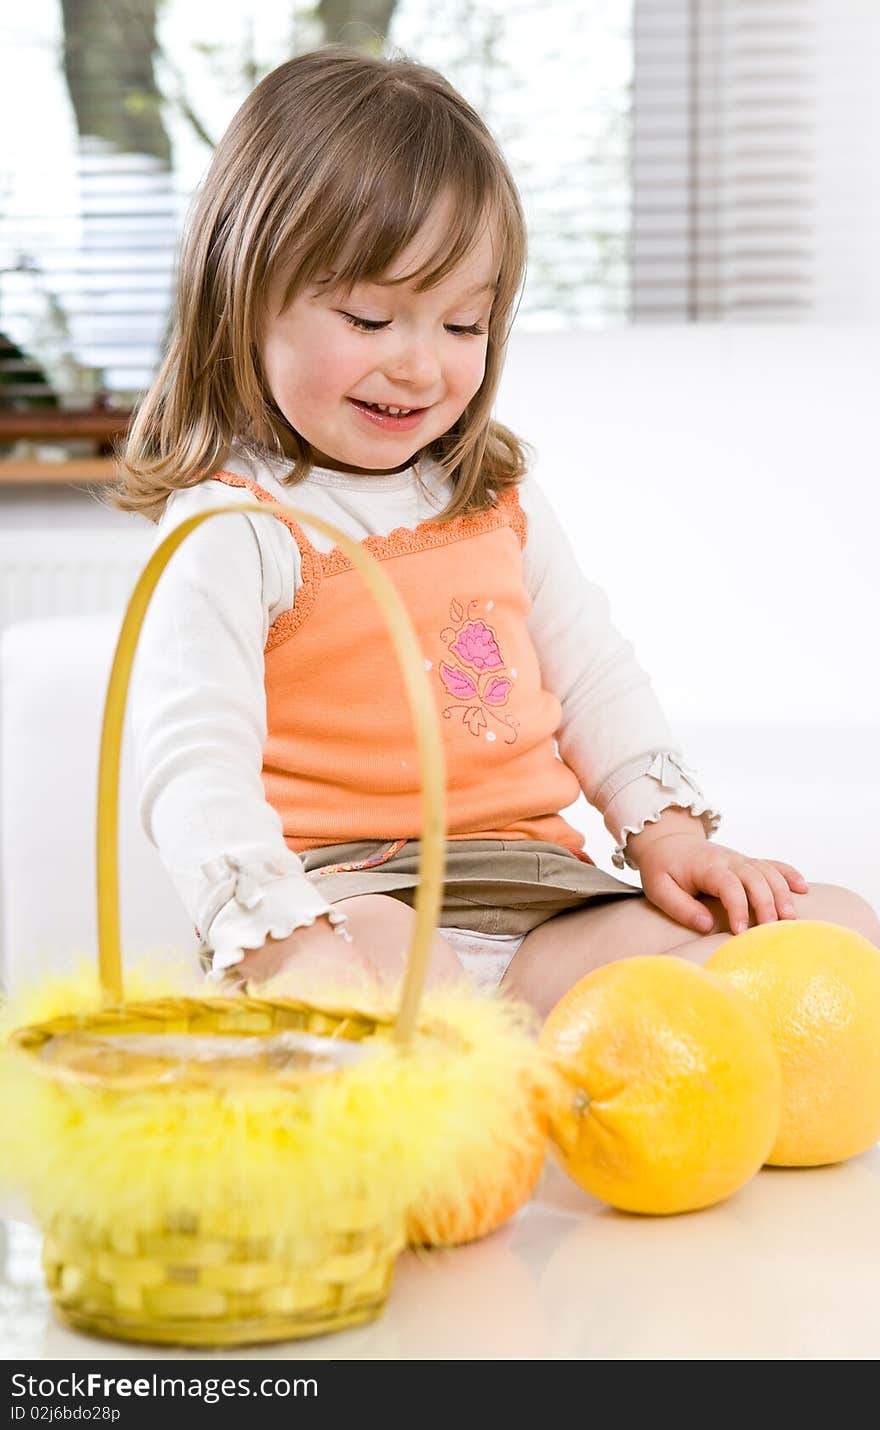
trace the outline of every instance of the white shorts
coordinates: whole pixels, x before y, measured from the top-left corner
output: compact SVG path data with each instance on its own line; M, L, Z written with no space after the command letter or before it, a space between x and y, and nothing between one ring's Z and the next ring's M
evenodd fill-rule
M437 930L452 946L464 970L477 987L489 991L497 989L508 967L526 935L522 934L493 934L474 932L466 929L441 927Z

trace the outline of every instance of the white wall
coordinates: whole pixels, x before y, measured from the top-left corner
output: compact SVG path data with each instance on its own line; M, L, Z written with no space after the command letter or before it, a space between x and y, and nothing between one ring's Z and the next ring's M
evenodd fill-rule
M880 327L632 327L596 333L519 336L511 346L498 416L539 449L538 473L572 539L586 573L608 590L616 623L629 635L674 723L880 723L880 678L876 654L880 596L877 399L880 370Z

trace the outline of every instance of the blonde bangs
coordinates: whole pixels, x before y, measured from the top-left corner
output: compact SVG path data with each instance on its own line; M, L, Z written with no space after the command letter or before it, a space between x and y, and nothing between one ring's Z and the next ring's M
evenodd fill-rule
M345 291L364 281L389 282L389 286L411 282L421 292L439 284L471 251L487 220L487 195L493 189L491 170L477 150L465 163L450 143L445 153L432 155L429 164L416 135L418 147L400 142L391 158L381 163L379 153L366 153L344 173L337 169L333 180L338 190L331 205L326 206L324 220L301 264L297 283L289 282L284 303L291 301L304 282L320 287L331 283ZM418 269L400 276L392 283L384 276L417 235L442 196L448 192L454 197L454 219L440 246ZM436 135L425 135L425 140L437 148Z

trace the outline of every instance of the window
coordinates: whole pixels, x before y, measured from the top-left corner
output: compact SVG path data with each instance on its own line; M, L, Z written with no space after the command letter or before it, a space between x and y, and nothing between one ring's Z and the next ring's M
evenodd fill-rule
M880 317L876 256L880 208L875 58L880 49L880 8L871 0L591 0L554 0L541 8L526 0L320 0L317 5L199 0L34 0L4 15L0 121L5 139L0 171L0 334L39 361L68 402L84 405L99 385L132 399L148 384L163 346L173 286L176 247L184 215L219 135L250 88L283 58L334 38L385 53L398 49L443 71L483 115L507 155L524 201L530 236L529 269L517 319L520 329L592 328L629 322L861 320ZM3 389L8 404L27 388L26 364L10 362Z

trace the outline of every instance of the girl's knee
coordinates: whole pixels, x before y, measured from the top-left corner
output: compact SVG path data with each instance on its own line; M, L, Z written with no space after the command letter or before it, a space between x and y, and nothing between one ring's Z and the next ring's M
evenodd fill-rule
M379 976L394 978L404 973L411 944L415 920L415 910L401 900L389 895L376 893L357 896L338 901L336 907L348 914L348 932ZM436 930L433 937L429 971L429 982L445 981L462 976L461 965L451 945Z
M880 920L875 910L863 896L848 888L831 884L812 884L805 894L793 894L792 898L798 918L831 922L853 930L880 946Z

